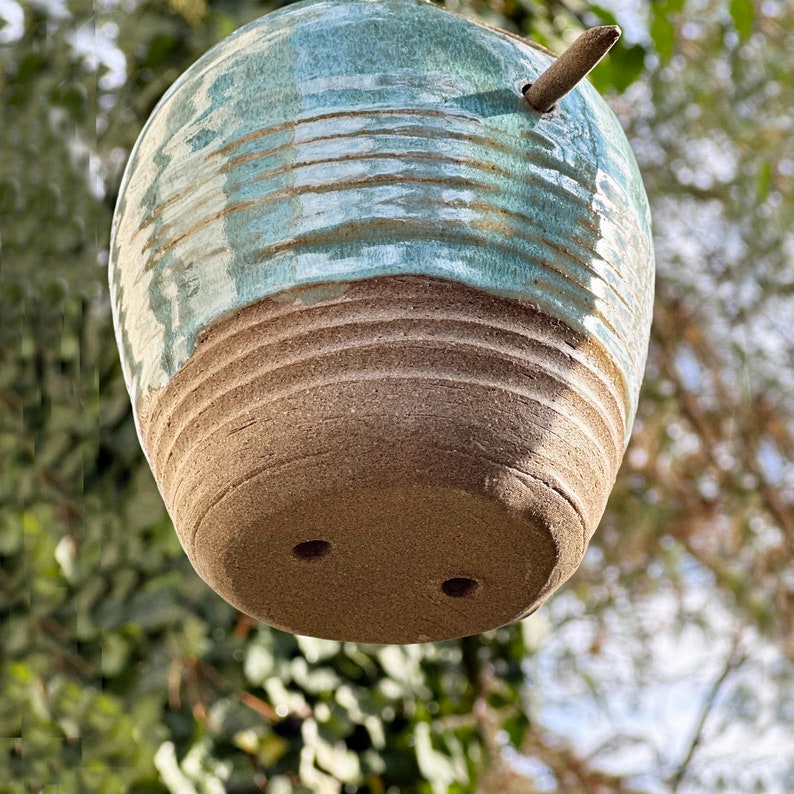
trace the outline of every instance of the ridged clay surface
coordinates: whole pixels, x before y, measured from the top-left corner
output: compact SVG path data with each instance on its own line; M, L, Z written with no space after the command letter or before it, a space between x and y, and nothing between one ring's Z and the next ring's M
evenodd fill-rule
M445 639L489 630L530 613L575 570L604 507L622 455L625 414L615 369L598 345L531 307L441 279L407 276L297 289L232 312L205 331L188 363L152 401L142 433L157 478L182 542L199 574L222 596L245 612L280 628L313 636L378 643L403 643ZM300 549L316 549L318 541L325 555L301 557Z

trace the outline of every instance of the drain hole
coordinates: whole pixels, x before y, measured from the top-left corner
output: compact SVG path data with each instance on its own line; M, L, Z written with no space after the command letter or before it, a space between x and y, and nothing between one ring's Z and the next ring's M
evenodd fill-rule
M474 595L479 588L479 584L475 579L460 577L454 577L443 582L441 588L444 594L451 597L459 598L470 597Z
M303 560L312 560L319 559L327 555L331 550L331 544L323 540L310 540L298 544L293 547L293 555L297 558Z

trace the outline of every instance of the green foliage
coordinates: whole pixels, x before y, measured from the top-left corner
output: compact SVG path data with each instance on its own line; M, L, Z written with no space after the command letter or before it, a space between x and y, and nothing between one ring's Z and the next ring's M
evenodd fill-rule
M595 86L601 91L606 92L612 89L618 92L623 92L639 78L645 68L647 53L644 47L638 44L628 45L618 45L611 51L610 56L602 61L593 71L590 78Z
M663 63L668 62L673 55L676 41L676 28L674 22L674 16L680 13L684 5L684 0L655 0L651 5L651 15L649 27L649 32L655 48Z
M740 36L745 40L749 37L752 32L755 15L755 7L752 0L730 0L729 7L729 12L735 27Z
M93 145L96 101L95 73L86 60L69 45L69 30L64 26L53 26L43 13L27 10L22 37L12 47L0 47L0 102L3 108L3 123L0 127L0 233L3 279L16 278L45 283L60 277L97 279L99 252L104 249L104 239L96 240L95 229L108 227L110 211L99 199L99 185L95 177L97 161Z

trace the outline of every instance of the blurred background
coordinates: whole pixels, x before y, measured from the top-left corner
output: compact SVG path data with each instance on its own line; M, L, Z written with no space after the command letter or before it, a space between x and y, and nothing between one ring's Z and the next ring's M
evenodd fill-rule
M583 792L794 792L794 148L792 144L794 5L790 0L619 0L449 0L446 7L527 36L560 53L586 26L618 22L625 35L591 77L615 110L636 152L653 208L658 269L656 306L646 378L634 434L606 514L579 572L536 614L517 625L464 640L408 647L363 646L297 637L254 623L215 596L189 568L138 445L113 338L106 282L110 222L123 167L145 119L173 80L218 39L282 3L245 0L0 0L0 792L211 794L315 792Z

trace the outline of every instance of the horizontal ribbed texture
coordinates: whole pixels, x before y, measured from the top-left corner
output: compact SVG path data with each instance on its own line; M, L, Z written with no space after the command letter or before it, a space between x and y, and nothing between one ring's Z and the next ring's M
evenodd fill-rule
M619 373L599 345L527 305L443 280L421 277L381 277L365 281L298 289L239 310L207 328L189 361L167 386L147 401L141 429L156 477L185 548L197 570L220 594L249 614L298 633L373 642L414 642L474 634L514 620L536 607L573 572L602 513L622 455L625 419ZM334 552L318 560L299 559L293 553L302 543L328 543ZM476 582L476 596L448 597L442 586L453 579Z
M439 277L524 301L582 334L591 335L617 368L629 432L643 370L650 319L653 271L647 203L631 152L614 117L586 82L563 100L557 113L540 117L526 106L519 88L549 64L549 56L514 38L420 2L342 0L293 6L250 25L204 56L169 92L150 119L128 164L115 222L110 270L114 308L125 373L138 415L145 395L166 385L188 359L202 330L227 313L297 286L407 274Z

